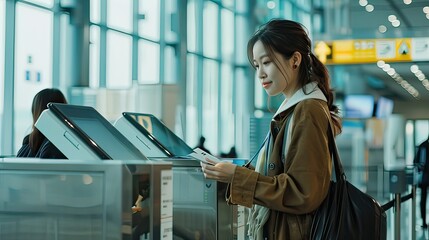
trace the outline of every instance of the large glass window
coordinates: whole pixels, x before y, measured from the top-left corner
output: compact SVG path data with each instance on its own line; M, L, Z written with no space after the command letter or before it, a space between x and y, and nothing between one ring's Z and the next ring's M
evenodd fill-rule
M143 40L139 40L139 55L138 82L144 84L156 84L160 82L159 76L160 52L160 48L159 44Z
M107 32L107 52L106 52L107 63L106 70L107 68L106 88L126 88L131 87L132 83L131 70L131 58L132 38L128 35L122 34L111 30Z
M197 50L197 36L198 38L197 31L197 23L198 25L197 18L197 11L196 0L189 0L188 3L187 18L186 22L187 26L187 37L188 51L192 52L196 52Z
M177 60L176 53L174 48L168 45L165 49L165 58L164 78L164 83L168 84L172 84L177 82L177 76L178 78L177 71Z
M177 0L166 0L165 7L165 38L167 42L175 42L177 41L178 25L178 11Z
M153 40L158 41L160 37L160 0L149 0L151 1L144 0L140 0L139 5L139 12L140 16L139 25L139 35L146 38Z
M197 33L196 35L197 29L196 31L197 25L197 20L196 22L197 16L197 11L196 0L189 0L187 6L187 47L188 51L195 52L197 51Z
M233 12L230 11L222 8L221 13L221 22L222 43L221 47L222 57L225 61L232 61L234 60L233 56L234 52L234 16Z
M206 57L210 57L214 58L217 57L218 45L218 5L209 1L204 2L203 19L203 52Z
M219 79L218 75L219 71L219 66L217 62L209 59L205 59L203 63L203 79L199 80L203 83L203 91L202 130L202 135L206 137L206 147L213 153L218 153L218 145L217 141L218 135L218 118L215 116L218 116L218 101L219 97L218 84Z
M100 21L100 0L91 0L90 3L90 21L94 23L99 23Z
M5 57L4 53L5 47L5 0L0 0L0 136L2 136L2 132L3 116L3 109L4 103L3 105L4 98L3 100L4 92L4 61ZM0 148L0 152L2 152L1 150Z
M132 0L108 0L107 3L107 12L108 10L107 18L107 22L109 27L117 29L123 31L128 32L132 32L132 21L133 17L132 12L133 7L132 9L133 3L132 5Z
M228 153L231 147L235 145L234 142L235 137L234 135L235 129L235 125L233 109L233 82L234 84L233 75L233 71L231 65L227 64L222 64L221 75L221 95L220 99L221 109L220 108L221 116L221 125L220 123L221 128L220 137L223 141L220 141L221 146L221 152Z
M15 61L15 78L14 87L15 91L14 100L15 149L19 148L25 135L31 132L32 125L31 106L33 98L37 92L45 88L52 87L52 39L53 17L52 12L22 3L17 3L16 8L16 38Z
M236 43L236 59L235 59L238 64L248 65L247 54L247 42L248 38L245 34L241 33L242 34L236 34L235 45ZM247 21L243 16L237 16L236 19L236 29L240 29L242 30L246 29Z
M100 78L99 80L100 66L100 29L98 26L92 25L90 29L90 56L89 83L90 87L91 87L95 88L99 86Z
M196 146L198 143L198 128L195 126L198 126L198 107L197 90L198 92L197 85L197 70L198 60L196 56L192 54L187 54L187 77L186 92L190 94L186 94L186 142L191 146Z

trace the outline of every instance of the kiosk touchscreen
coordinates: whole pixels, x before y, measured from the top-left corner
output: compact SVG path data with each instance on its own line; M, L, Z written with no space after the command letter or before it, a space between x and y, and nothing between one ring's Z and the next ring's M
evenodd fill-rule
M124 112L120 118L113 125L125 136L148 157L188 157L189 154L193 152L193 149L186 144L183 140L176 135L156 117L151 114L143 113L138 113Z
M54 103L49 103L47 108L40 116L35 125L68 159L90 159L99 160L106 159L129 160L148 160L145 156L125 137L110 123L98 112L93 107Z

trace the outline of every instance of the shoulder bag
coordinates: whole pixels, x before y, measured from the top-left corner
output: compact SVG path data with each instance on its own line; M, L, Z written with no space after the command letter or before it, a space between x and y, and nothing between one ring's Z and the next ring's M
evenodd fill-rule
M315 213L311 229L311 240L325 240L346 239L350 240L357 239L372 239L370 240L386 239L386 214L378 202L373 198L360 190L347 181L342 165L336 145L332 126L330 124L328 132L329 138L329 144L332 155L335 174L336 182L331 180L329 191L325 199Z

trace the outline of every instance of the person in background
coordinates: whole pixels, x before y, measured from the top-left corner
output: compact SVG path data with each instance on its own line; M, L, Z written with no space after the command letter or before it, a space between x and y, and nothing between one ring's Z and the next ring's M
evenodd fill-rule
M337 135L341 130L341 123L338 113L338 108L333 103L334 99L327 68L323 64L311 51L311 42L305 29L300 23L282 19L273 19L259 28L248 43L248 58L255 70L260 83L269 96L283 94L285 99L273 117L268 134L257 155L257 161L254 167L238 166L226 161L210 164L201 163L205 178L223 182L228 184L226 196L227 203L240 205L250 208L248 223L250 240L310 239L310 232L314 212L321 204L327 195L330 184L332 162L328 140L330 131Z
M236 151L235 146L233 146L228 153L221 153L220 157L223 158L237 158L237 154Z
M417 170L423 174L419 183L419 187L421 188L420 211L422 219L422 227L427 229L426 214L427 191L427 189L429 185L429 156L428 152L429 148L429 136L428 139L423 142L418 146L417 151L417 152L414 158L414 162L417 167Z
M56 159L66 159L66 157L34 126L41 113L46 109L49 102L62 103L67 103L66 99L61 91L57 89L53 88L48 88L42 90L36 94L33 100L31 111L33 117L32 132L24 138L22 147L18 150L17 157L45 158Z
M204 146L206 140L204 136L200 136L199 142L197 146L193 149L198 148L199 148L204 151L210 154L212 153Z

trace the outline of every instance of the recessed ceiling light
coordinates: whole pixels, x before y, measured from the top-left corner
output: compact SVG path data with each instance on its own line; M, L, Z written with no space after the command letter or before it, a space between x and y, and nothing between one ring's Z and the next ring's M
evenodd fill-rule
M365 8L367 12L370 12L374 11L374 6L370 4L369 4L365 6Z
M267 3L267 7L270 9L274 9L276 7L276 3L273 1L268 1Z
M411 64L410 70L412 73L416 73L419 69L418 65L414 64L412 66Z
M392 22L392 26L395 27L399 27L400 25L400 21L399 20L395 20Z
M368 1L366 0L359 0L359 5L363 7L367 5L368 3Z
M404 0L403 2L408 5L412 3L412 0Z
M380 61L377 61L377 65L380 69L381 68L385 65L385 62L382 60L378 60Z
M429 12L427 15L426 13L426 18L429 19Z
M378 29L380 33L385 33L387 31L387 27L384 25L380 25Z
M426 15L427 14L429 13L429 6L425 6L424 8L423 6L423 11Z
M393 15L389 15L388 18L389 21L392 22L398 19L397 18L396 16L392 14Z

